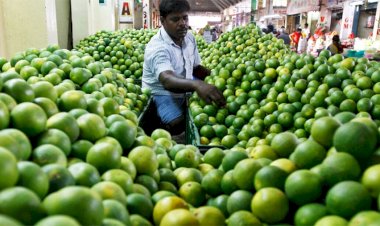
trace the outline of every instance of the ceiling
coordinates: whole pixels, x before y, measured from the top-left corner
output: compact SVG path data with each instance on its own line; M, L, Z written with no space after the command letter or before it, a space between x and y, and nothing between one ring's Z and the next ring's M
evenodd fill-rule
M242 1L243 0L188 0L189 4L190 2L191 11L194 12L219 12L225 9Z

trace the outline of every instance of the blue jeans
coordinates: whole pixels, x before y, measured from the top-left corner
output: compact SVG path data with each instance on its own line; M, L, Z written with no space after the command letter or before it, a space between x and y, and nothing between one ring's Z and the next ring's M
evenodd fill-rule
M168 124L174 120L184 115L184 110L185 98L175 98L169 95L157 95L153 96L153 98L154 103L155 103L158 115L164 124Z

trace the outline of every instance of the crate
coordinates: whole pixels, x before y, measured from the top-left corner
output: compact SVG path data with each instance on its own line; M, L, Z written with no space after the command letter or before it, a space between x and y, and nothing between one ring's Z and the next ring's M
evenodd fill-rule
M220 145L206 145L200 144L200 136L197 128L195 125L189 108L187 108L186 111L186 132L185 130L186 138L186 143L189 144L196 146L201 152L205 152L211 148L215 148L214 147L218 148L225 149L225 147Z
M148 101L146 107L145 105L144 109L138 118L138 123L139 125L144 131L147 135L150 135L154 129L159 128L160 128L160 120L157 114L157 113L156 109L154 105L153 99L151 96Z

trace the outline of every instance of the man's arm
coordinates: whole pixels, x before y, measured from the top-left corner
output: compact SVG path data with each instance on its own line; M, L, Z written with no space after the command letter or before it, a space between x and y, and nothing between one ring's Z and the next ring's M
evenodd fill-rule
M209 74L210 76L211 71L207 68L201 65L196 66L193 70L193 76L197 77L199 79L204 80Z
M217 105L224 106L226 102L224 97L222 93L214 86L206 83L200 80L192 80L180 78L175 75L172 71L165 71L160 73L159 78L160 82L163 84L164 88L172 92L180 93L196 91L200 97L208 103L215 102Z

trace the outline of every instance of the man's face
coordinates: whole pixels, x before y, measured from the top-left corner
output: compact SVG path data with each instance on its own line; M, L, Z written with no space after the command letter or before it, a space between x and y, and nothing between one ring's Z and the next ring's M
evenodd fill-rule
M171 13L169 14L165 17L161 17L161 21L163 26L170 37L176 41L178 40L182 40L186 35L188 30L188 12L184 12L180 13Z

